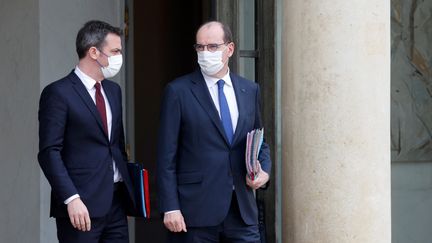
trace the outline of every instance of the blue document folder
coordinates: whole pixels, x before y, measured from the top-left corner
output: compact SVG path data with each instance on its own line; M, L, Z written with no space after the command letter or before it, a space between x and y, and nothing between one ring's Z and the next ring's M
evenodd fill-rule
M128 163L128 169L134 188L134 197L136 204L136 212L133 216L146 218L150 218L150 201L148 177L148 172L141 163Z

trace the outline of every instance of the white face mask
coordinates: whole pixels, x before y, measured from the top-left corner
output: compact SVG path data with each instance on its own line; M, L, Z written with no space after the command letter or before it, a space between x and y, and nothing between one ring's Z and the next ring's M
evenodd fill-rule
M122 66L123 59L121 54L119 55L109 56L108 59L108 66L106 67L103 66L98 62L101 67L102 75L103 73L104 78L110 78L115 76L120 70Z
M217 73L224 67L224 63L222 61L223 50L220 51L211 52L207 51L201 51L197 52L198 62L203 73L209 76L215 75Z

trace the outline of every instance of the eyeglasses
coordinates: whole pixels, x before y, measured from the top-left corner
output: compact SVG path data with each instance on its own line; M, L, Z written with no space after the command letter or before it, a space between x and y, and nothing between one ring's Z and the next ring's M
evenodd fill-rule
M224 43L218 44L209 44L205 45L199 44L195 44L193 45L196 51L199 52L204 51L206 46L207 48L207 50L211 52L214 52L218 50L220 46L228 44L228 42Z

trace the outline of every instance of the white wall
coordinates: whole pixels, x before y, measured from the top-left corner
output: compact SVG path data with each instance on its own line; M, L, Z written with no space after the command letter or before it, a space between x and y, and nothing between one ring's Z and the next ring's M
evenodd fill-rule
M1 35L0 42L2 53L0 60L0 189L0 242L35 242L39 237L39 167L36 160L37 146L37 105L39 93L39 25L38 2L33 0L8 1L3 0L0 3L0 31Z
M68 74L74 67L78 60L75 50L75 39L77 31L87 20L96 19L105 21L116 26L123 27L123 10L124 2L119 0L110 1L100 0L77 0L73 1L61 0L20 0L14 1L0 0L0 45L2 49L2 58L0 58L0 180L0 242L39 242L44 243L57 242L54 220L49 218L49 203L50 187L40 169L37 161L38 143L38 125L37 116L39 96L43 88L48 84ZM125 76L123 71L116 80L124 87Z

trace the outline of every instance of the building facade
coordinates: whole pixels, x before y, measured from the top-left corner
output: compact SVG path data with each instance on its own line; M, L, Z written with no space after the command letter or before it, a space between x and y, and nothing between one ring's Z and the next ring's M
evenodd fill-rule
M145 163L151 174L155 167L155 143L160 101L163 88L173 78L191 71L197 67L193 47L196 28L205 21L215 19L230 24L235 37L236 53L231 62L232 70L259 83L263 93L263 116L268 142L271 146L274 164L270 186L266 191L259 191L257 197L265 213L267 242L310 243L356 243L394 243L430 242L432 217L428 207L432 199L432 158L431 149L430 62L432 37L429 32L431 3L411 0L379 1L367 0L351 2L339 0L323 1L277 0L193 0L189 1L77 0L28 0L4 1L0 2L0 28L3 57L0 62L0 132L1 176L0 199L1 205L0 242L57 242L54 221L48 217L50 187L37 163L38 139L37 109L40 92L46 85L70 72L76 64L75 37L79 28L89 19L99 19L124 28L125 65L116 80L123 87L126 131L130 160ZM152 220L130 219L131 242L162 242L166 234L156 208L152 207ZM155 207L156 194L153 189L151 197Z

